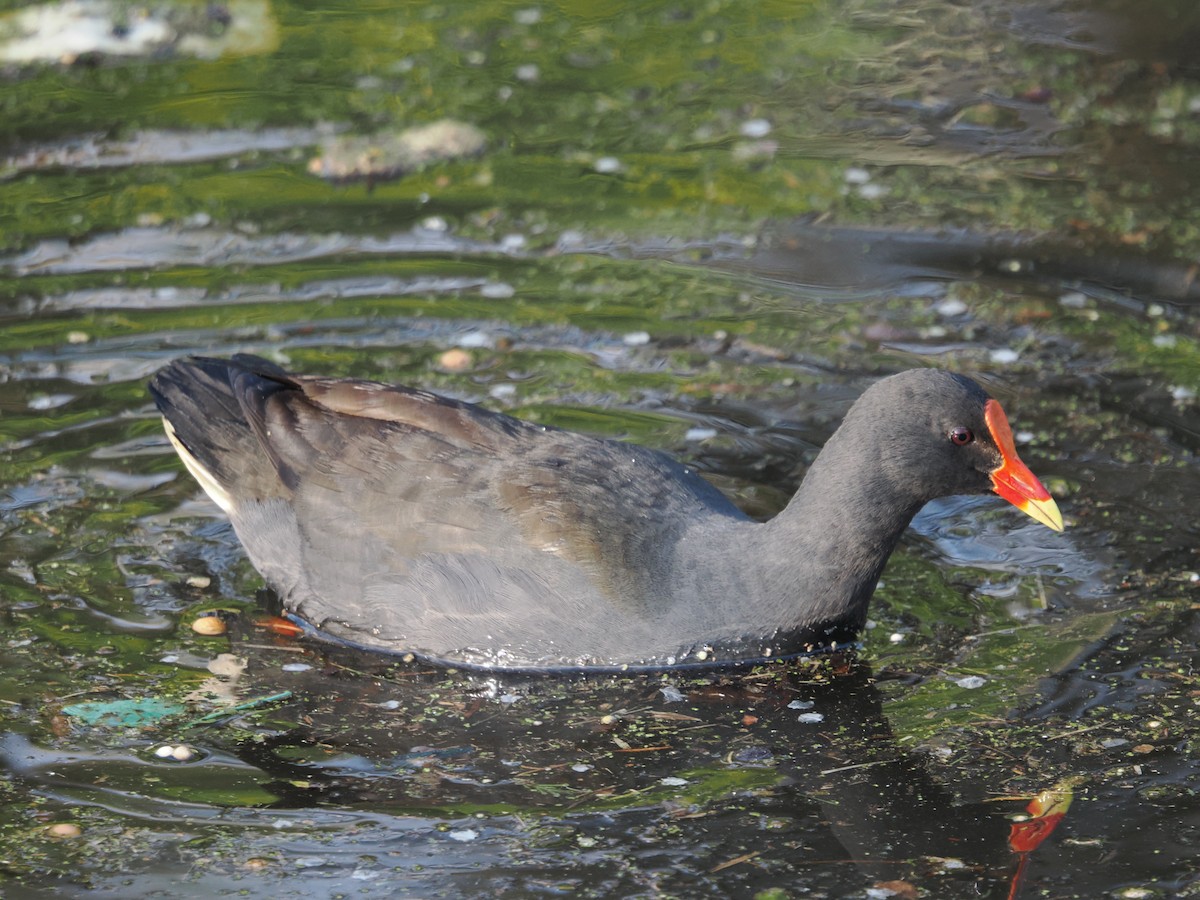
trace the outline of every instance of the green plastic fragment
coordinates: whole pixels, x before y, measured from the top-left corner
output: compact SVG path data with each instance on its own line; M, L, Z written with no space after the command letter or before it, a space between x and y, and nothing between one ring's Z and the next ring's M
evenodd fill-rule
M65 715L89 725L105 727L136 726L148 725L183 711L183 707L178 704L154 698L81 703L62 707L62 711Z

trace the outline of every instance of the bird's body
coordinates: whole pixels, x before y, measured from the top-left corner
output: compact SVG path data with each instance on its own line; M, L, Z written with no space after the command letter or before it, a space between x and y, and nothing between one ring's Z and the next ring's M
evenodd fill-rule
M800 653L850 638L861 624L883 565L913 515L933 496L1000 490L988 476L1010 462L996 441L957 447L947 436L955 427L990 436L986 393L968 379L926 369L888 378L865 393L819 457L789 507L767 523L754 522L693 471L657 451L533 424L414 389L357 381L294 376L261 359L179 361L158 373L151 386L174 444L190 470L230 518L251 559L291 612L332 636L371 648L449 664L509 669L646 668L756 660ZM939 474L935 484L904 469L912 443L922 445L917 464ZM1029 475L1039 491L1029 501L1048 516L1044 489ZM969 465L953 465L970 452L980 457ZM943 394L948 411L926 401Z

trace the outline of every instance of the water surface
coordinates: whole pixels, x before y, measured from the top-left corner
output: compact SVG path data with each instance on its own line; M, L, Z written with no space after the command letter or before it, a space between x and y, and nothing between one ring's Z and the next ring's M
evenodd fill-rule
M1182 2L808 3L240 4L112 21L104 46L36 58L1 52L0 312L0 876L6 896L505 896L1008 897L1020 860L1008 846L1010 824L1037 792L1068 785L1076 798L1061 826L1027 859L1021 896L1184 896L1198 888L1197 644L1200 348L1196 301L1200 19ZM886 572L858 656L728 676L499 682L343 654L280 637L255 623L271 602L226 522L175 460L145 391L145 379L169 359L191 353L259 352L300 371L413 383L539 421L644 443L685 457L756 516L777 512L854 397L880 376L920 364L976 375L1005 403L1025 459L1058 496L1069 530L1057 536L992 499L933 503L918 519ZM483 149L447 141L435 158L415 160L405 130L449 119L482 132ZM154 702L130 722L87 718L95 703ZM215 609L231 622L229 635L200 638L190 623ZM80 833L53 839L46 828L66 822Z

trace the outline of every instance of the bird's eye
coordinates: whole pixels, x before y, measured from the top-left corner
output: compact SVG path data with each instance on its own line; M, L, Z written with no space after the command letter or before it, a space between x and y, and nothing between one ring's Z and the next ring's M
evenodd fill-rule
M959 426L952 429L948 435L952 443L959 446L967 445L973 442L975 438L974 434L970 429L962 426Z

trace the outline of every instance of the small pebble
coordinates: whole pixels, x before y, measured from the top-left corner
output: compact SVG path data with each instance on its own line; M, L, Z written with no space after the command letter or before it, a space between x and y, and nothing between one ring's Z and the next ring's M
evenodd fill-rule
M177 761L184 762L192 760L196 754L193 749L185 745L179 745L172 748L171 757Z
M894 644L898 644L904 641L905 637L902 633L892 633L889 637L889 641Z
M871 179L870 171L860 167L851 167L846 170L844 174L844 179L848 184L860 185L868 183Z
M690 441L701 441L710 439L716 437L718 432L715 428L707 427L693 427L688 429L685 435L685 440Z
M517 68L515 74L517 79L524 82L534 82L540 77L540 70L537 64L523 64Z
M1058 299L1059 304L1065 308L1074 309L1081 309L1086 307L1087 303L1087 295L1077 291L1072 291L1062 294Z
M211 578L207 576L197 575L191 575L186 580L186 584L190 587L200 589L207 589L211 584Z
M673 776L668 776L660 779L660 784L667 786L682 786L689 783L687 779Z
M627 346L640 346L649 344L651 337L649 333L645 331L638 331L625 334L622 339Z
M302 672L312 670L312 665L305 663L288 663L281 666L281 670L287 672Z
M424 219L421 223L422 230L438 233L446 233L449 229L449 224L445 218L438 216L431 216Z
M75 330L67 332L66 339L69 344L82 344L90 341L90 336L87 332Z
M825 717L823 714L815 712L811 712L807 713L803 713L797 717L797 721L804 724L815 724L823 721Z
M614 174L620 172L622 167L620 162L616 157L607 156L598 158L594 161L593 166L594 171L601 174Z
M218 616L202 616L193 621L192 626L193 631L198 634L208 636L215 636L225 634L227 630L227 626L223 619Z
M46 834L53 839L60 840L70 839L78 837L82 834L82 830L79 826L72 823L63 822L51 825L46 828Z
M156 757L165 759L172 757L175 749L172 745L163 745L158 747L154 750L154 754Z
M788 709L811 709L815 704L815 702L810 700L801 700L797 699L792 701L788 704Z
M1011 348L999 348L990 352L989 356L992 362L999 364L1010 364L1016 362L1019 358L1019 353Z
M583 773L589 771L594 767L590 765L582 763L578 763L571 766L572 771L579 773Z
M454 348L440 354L437 361L438 367L448 372L460 372L469 369L473 362L471 354L464 349Z
M958 679L954 682L960 687L967 689L976 689L986 684L986 679L979 676L972 675Z
M890 193L890 189L883 185L874 183L868 183L858 187L857 193L864 199L871 200L875 200L880 199Z
M382 709L393 710L398 709L401 705L400 701L394 699L381 702L379 705Z

